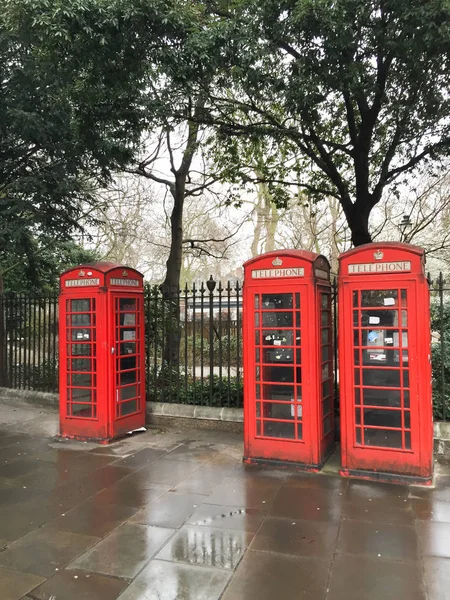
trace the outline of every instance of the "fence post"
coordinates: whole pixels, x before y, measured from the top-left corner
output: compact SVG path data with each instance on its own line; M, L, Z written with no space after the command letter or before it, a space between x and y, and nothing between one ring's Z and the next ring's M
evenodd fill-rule
M4 387L8 387L7 364L7 342L6 338L5 315L5 297L0 288L0 386ZM0 283L1 285L1 278Z
M211 275L207 282L207 286L209 291L209 349L210 371L210 404L212 403L213 393L213 387L214 379L213 381L214 361L214 352L213 345L214 341L213 334L214 334L213 327L213 302L214 298L213 294L216 286L216 283Z
M439 297L440 331L440 340L441 362L441 398L443 410L443 420L446 421L446 409L445 386L445 356L444 333L444 300L443 296L445 279L444 281L442 272L440 271L438 281Z

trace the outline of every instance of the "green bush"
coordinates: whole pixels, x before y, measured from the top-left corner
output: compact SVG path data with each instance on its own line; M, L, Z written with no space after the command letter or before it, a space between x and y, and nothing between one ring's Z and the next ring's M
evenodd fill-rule
M433 343L431 355L432 373L433 411L433 416L435 420L450 420L450 302L444 302L443 306L442 317L439 303L432 302L431 309L431 328L433 332L439 333L440 337L439 341ZM444 377L444 387L442 384L442 374ZM442 349L443 351L443 361L442 358Z
M174 370L171 372L167 368L160 373L155 384L154 382L147 385L147 401L177 402L182 404L208 406L227 406L241 408L243 405L243 385L242 380L232 376L230 379L223 377L221 381L218 375L213 375L212 382L212 394L210 385L211 383L210 377L204 377L203 380L189 376L186 384L185 376Z

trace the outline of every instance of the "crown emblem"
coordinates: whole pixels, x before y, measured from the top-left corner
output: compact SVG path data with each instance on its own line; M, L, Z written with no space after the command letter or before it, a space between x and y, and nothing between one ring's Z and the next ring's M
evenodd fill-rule
M92 274L92 271L88 271L87 274L88 276L92 276L93 272Z
M124 277L127 277L128 275L128 273L125 269L122 273L123 278Z
M376 250L373 255L376 260L381 260L383 258L384 254L381 250Z
M79 277L83 277L85 276L85 272L82 270L80 270L80 272L78 274Z
M272 261L272 265L275 266L280 266L284 263L282 261L279 257L277 257Z

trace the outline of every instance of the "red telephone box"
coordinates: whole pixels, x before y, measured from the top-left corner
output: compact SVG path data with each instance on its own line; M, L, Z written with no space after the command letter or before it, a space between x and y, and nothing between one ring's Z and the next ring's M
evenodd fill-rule
M341 255L339 273L339 359L341 422L342 474L348 476L361 476L374 479L415 481L428 484L432 476L432 447L433 441L431 385L429 290L425 272L424 250L416 246L400 243L365 244Z
M318 470L334 448L333 339L332 330L330 268L328 261L322 255L300 250L285 250L265 254L247 261L244 265L243 321L244 389L244 461L279 461L296 463L309 470Z
M96 440L106 442L145 425L144 315L143 310L143 276L134 269L107 262L100 262L95 264L75 267L62 274L59 304L60 388L60 433L62 437Z

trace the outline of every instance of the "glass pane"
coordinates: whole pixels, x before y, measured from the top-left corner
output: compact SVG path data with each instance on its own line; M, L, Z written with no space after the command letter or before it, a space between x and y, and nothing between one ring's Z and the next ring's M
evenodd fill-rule
M300 312L296 312L295 315L295 325L297 328L301 326L301 316Z
M328 361L329 359L329 350L330 350L329 346L322 346L321 352L322 356L322 362Z
M293 420L295 416L295 406L297 406L297 418L302 418L302 405L297 405L285 403L269 403L265 402L263 405L263 417L267 418L289 420Z
M324 344L328 344L329 342L329 329L327 328L321 330L321 343Z
M301 294L297 293L295 295L295 306L296 308L300 308L300 295Z
M255 351L255 362L258 363L260 362L260 351L258 347Z
M123 313L121 314L120 315L120 325L123 326L131 326L136 324L136 313Z
M327 364L322 365L322 381L329 378L330 373L329 364L330 363L325 363Z
M74 326L90 326L91 324L91 315L89 314L72 314L71 316L70 314L71 325Z
M360 350L358 349L359 350L354 350L354 365L360 365Z
M405 449L411 449L411 433L409 432L405 432Z
M260 314L261 313L257 312L256 311L254 319L255 321L255 327L259 327L260 321Z
M400 369L391 369L391 370L379 368L378 369L363 369L363 385L369 386L380 387L400 387Z
M261 436L261 421L257 421L256 426L256 436Z
M329 415L324 419L323 424L323 435L326 435L331 432L332 428L332 417L333 416Z
M92 400L92 390L90 389L81 389L73 388L72 391L72 399L73 401L84 402L91 402Z
M256 417L261 417L261 404L262 403L258 402L256 404Z
M324 308L328 308L329 300L330 295L323 293L321 295L321 307Z
M360 326L359 317L359 311L354 310L353 313L353 325L354 327L358 327Z
M409 370L405 369L403 371L403 387L408 388L409 386Z
M354 371L354 375L355 385L359 385L360 383L360 370L359 368L355 368Z
M360 344L360 331L361 330L355 329L353 335L354 338L353 343L355 347L358 347Z
M75 328L70 331L71 335L71 340L74 341L91 341L91 331L92 330L88 329ZM92 332L94 331L93 329Z
M293 308L293 295L289 293L285 294L262 294L262 308L279 309Z
M263 421L263 435L266 437L272 437L288 439L295 439L295 429L294 423L281 422L269 421Z
M399 390L373 389L363 388L363 401L364 405L394 407L392 408L401 407L401 391Z
M296 330L295 333L295 343L298 347L301 343L301 334L300 330Z
M290 402L294 400L294 386L288 385L279 385L269 384L263 386L264 399L271 400L278 400Z
M360 425L361 425L361 412L360 408L356 408L355 411L355 424Z
M119 399L122 400L127 400L132 398L136 398L138 395L137 385L132 385L127 387L119 388Z
M361 430L360 428L356 428L356 444L361 445Z
M262 333L263 339L263 345L268 346L293 346L293 334L292 330L272 330L268 331L264 329Z
M331 398L326 398L323 402L323 414L324 416L330 413L331 409Z
M120 385L126 385L132 383L137 382L137 373L136 369L131 371L125 372L119 374L119 377Z
M331 382L332 381L328 380L322 383L322 395L324 398L330 395L331 391Z
M372 326L374 325L382 327L389 327L398 326L398 310L377 310L375 311L365 310L361 312L361 326L366 327Z
M396 448L402 448L402 432L383 429L364 429L364 441L365 445L370 446L374 446Z
M296 351L296 362L297 364L301 364L301 351L302 350L298 349Z
M90 310L90 299L78 299L76 300L71 300L70 303L70 312L89 312Z
M71 405L72 409L72 415L74 416L86 418L92 418L92 405L80 404L73 404Z
M70 361L70 365L69 369L73 371L92 371L92 363L91 359L86 358L86 359L82 358L84 359L73 359Z
M258 309L260 304L260 300L259 295L255 295L254 300L254 308Z
M410 413L409 411L405 411L404 416L404 427L408 429L412 428L411 427L410 417Z
M355 388L355 405L360 405L361 403L361 393L360 388Z
M402 289L401 292L401 305L402 307L407 306L407 291L406 289Z
M260 344L260 333L259 331L255 331L255 344L258 345Z
M352 295L353 299L353 307L358 307L358 304L359 292L355 291L354 290Z
M261 398L261 387L258 383L256 386L256 398L259 399Z
M74 356L91 356L92 352L92 345L90 344L72 344L71 347L71 355ZM68 346L68 352L70 355L70 346Z
M302 423L298 423L297 426L297 439L302 440Z
M71 375L72 380L71 385L75 386L84 387L88 387L92 386L92 374L90 373L76 373Z
M262 312L262 323L264 327L293 327L293 312Z
M133 401L126 402L120 405L121 409L121 416L124 416L136 412L138 408L137 404L137 400L131 400Z
M409 408L410 406L410 399L409 392L408 390L404 390L403 395L404 393L404 406L405 408Z
M406 310L402 310L401 312L402 318L402 326L406 327L408 325L407 312Z
M390 410L364 409L364 425L368 425L380 427L386 427L401 428L402 424L401 420L402 412L401 410Z
M119 309L122 313L122 311L130 310L136 310L137 306L137 300L134 298L121 298L119 301Z
M286 366L276 366L265 369L264 374L264 380L274 382L285 382L287 383L294 382L294 368Z
M397 305L398 301L398 290L373 290L367 291L361 291L361 302L362 306L369 306L373 307L382 306L391 306Z
M119 360L119 369L120 371L132 369L136 368L137 360L136 361L136 356L129 356L131 357L121 358Z
M131 342L127 342L125 343L121 343L119 346L119 351L121 356L131 354L136 354L137 348L136 343Z
M326 326L329 325L330 321L330 313L327 311L322 311L321 314L321 322L322 326Z
M292 363L294 359L294 350L290 348L275 347L272 349L264 349L264 355L263 353L265 363L272 363L274 364L279 363ZM259 356L259 351L257 351L257 356Z

